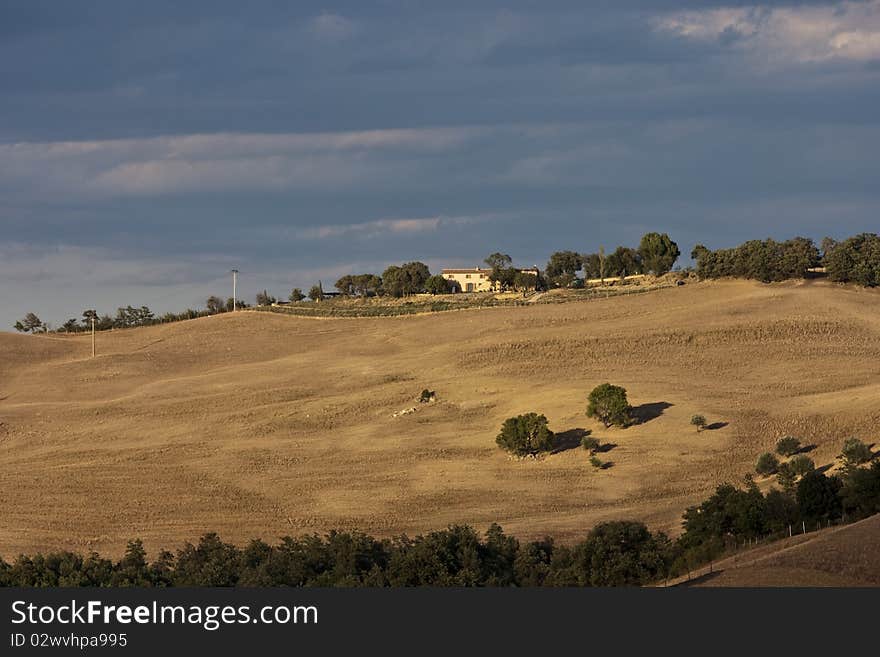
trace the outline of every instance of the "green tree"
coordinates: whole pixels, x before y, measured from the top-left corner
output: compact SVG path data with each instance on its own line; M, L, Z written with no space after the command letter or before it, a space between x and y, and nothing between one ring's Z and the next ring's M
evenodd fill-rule
M644 235L641 240L638 250L644 270L659 276L670 271L680 254L677 244L671 240L666 233L651 232Z
M38 316L29 311L23 319L15 323L14 327L17 331L22 332L36 333L44 329L44 323L40 320Z
M842 509L842 504L839 494L842 487L841 481L836 477L828 477L816 470L803 476L797 486L797 502L803 516L809 519L834 519L840 516Z
M797 478L797 474L791 464L787 462L784 462L779 464L776 470L776 475L777 481L784 491L791 493L794 492Z
M613 385L609 383L604 383L594 388L588 395L588 404L586 412L587 416L598 419L607 427L614 425L623 427L633 422L630 414L631 408L627 399L626 390L622 387Z
M425 291L430 294L434 295L451 293L452 289L452 286L449 280L445 279L442 275L438 274L429 277L425 283Z
M277 299L269 294L266 289L261 292L257 293L256 298L256 302L257 306L269 306L276 303Z
M548 422L545 416L533 412L509 418L503 424L500 432L496 438L496 443L501 447L514 454L522 456L527 455L534 455L543 451L550 451L553 447L555 434L548 428Z
M304 300L305 296L300 288L293 288L289 296L289 300L292 302L298 302Z
M761 475L768 476L775 473L779 466L779 461L772 453L766 452L759 456L756 464L755 471Z
M804 454L798 454L790 460L789 465L794 473L799 476L803 476L815 470L815 464L813 460Z
M490 255L485 258L484 263L488 265L492 270L509 268L512 264L512 259L509 255L497 252Z
M206 301L206 307L209 314L217 314L225 311L225 305L222 299L216 296L211 295Z
M786 436L779 439L776 444L776 452L782 456L791 456L797 453L801 448L801 443L797 438L790 436Z
M322 287L320 284L312 286L309 291L308 296L312 301L319 301L323 299L324 295Z
M691 425L695 426L698 432L699 432L705 429L707 422L705 416L697 414L693 415L690 421Z
M869 447L863 442L857 438L853 437L846 440L843 446L840 456L843 460L846 466L853 467L866 463L872 459L872 453Z
M576 252L570 251L560 251L552 253L550 258L546 267L546 275L551 284L560 287L571 287L577 278L577 272L582 268L582 256Z

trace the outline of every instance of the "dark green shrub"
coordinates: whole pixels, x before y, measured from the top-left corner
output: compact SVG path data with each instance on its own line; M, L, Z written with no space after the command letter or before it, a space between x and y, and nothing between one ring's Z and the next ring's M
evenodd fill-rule
M691 425L696 427L698 432L702 431L706 426L707 422L705 416L697 414L693 415L690 421Z
M520 456L533 455L543 451L550 451L553 447L555 434L547 427L547 417L536 413L528 413L507 419L502 426L501 430L496 439L496 443L501 447L512 453Z
M758 474L768 476L775 473L779 466L779 460L772 454L767 452L759 456L755 469Z
M801 447L800 441L796 438L791 436L786 436L777 440L776 449L777 453L783 456L791 456L799 451Z
M597 438L590 436L584 436L581 441L581 447L586 450L590 451L592 453L596 451L600 447L600 442Z
M631 408L627 399L626 390L622 387L613 385L609 383L605 383L593 388L588 397L588 405L586 413L588 417L599 419L607 428L613 425L624 427L632 423L630 412Z
M792 470L797 476L803 476L815 470L815 464L813 460L804 454L800 454L792 458L789 463Z

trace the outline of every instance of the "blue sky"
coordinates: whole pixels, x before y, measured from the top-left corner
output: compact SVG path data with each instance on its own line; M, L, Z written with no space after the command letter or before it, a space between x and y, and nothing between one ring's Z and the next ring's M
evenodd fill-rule
M56 324L90 306L112 314L117 306L146 304L159 312L201 306L208 294L231 294L228 271L237 266L245 298L264 288L279 296L322 279L326 287L346 272L380 272L388 264L419 258L431 267L475 265L492 251L509 252L520 265L543 265L551 251L634 245L646 230L667 231L687 254L697 241L718 248L756 237L841 236L878 229L880 123L880 1L727 3L662 0L601 2L169 2L4 0L0 7L0 331L30 310Z

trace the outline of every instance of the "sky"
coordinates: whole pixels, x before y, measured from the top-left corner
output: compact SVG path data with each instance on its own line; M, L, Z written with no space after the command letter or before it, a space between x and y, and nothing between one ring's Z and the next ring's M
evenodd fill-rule
M159 313L203 306L208 295L231 296L230 268L240 269L239 291L248 302L262 288L281 298L321 280L326 290L341 274L375 272L404 261L421 260L431 268L477 266L489 252L507 252L520 266L544 265L552 251L636 246L645 231L668 232L686 256L697 242L718 249L756 238L841 237L880 228L880 2L734 2L651 0L506 2L387 0L347 2L235 2L3 0L0 4L0 331L31 310L55 326L91 307L113 315L117 306L147 305Z

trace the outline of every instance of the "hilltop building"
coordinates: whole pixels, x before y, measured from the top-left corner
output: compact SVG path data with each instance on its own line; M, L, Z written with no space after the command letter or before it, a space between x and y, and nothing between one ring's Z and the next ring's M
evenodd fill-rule
M468 269L443 269L440 274L447 280L453 283L456 292L489 292L497 290L497 284L490 280L492 270L488 268L477 268ZM536 266L535 268L519 269L516 271L537 276L541 273Z

